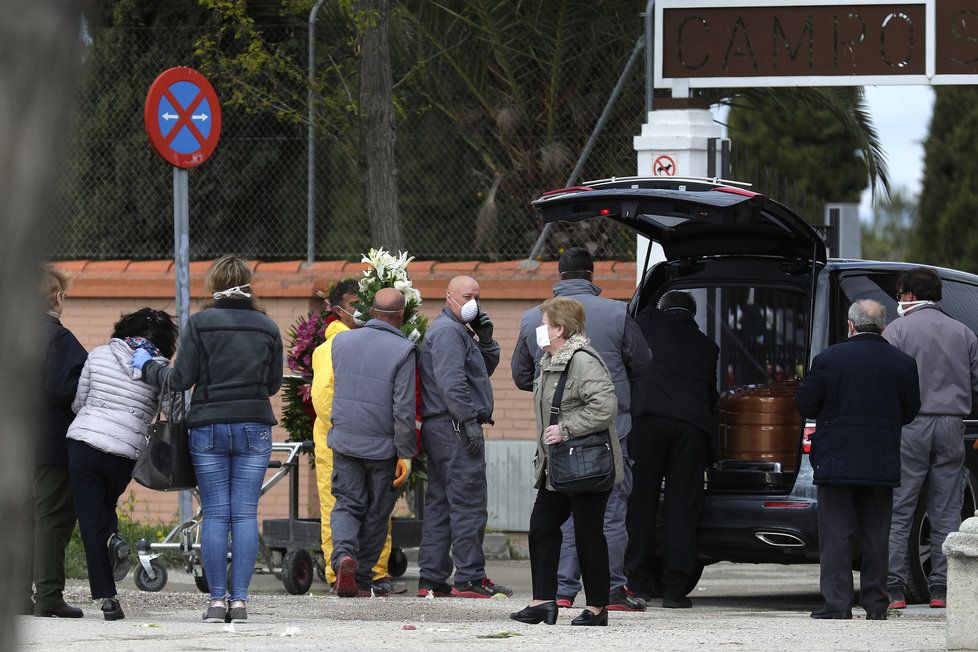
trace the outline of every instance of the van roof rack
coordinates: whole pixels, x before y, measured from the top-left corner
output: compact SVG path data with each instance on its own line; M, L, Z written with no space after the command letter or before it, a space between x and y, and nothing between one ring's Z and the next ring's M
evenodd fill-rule
M703 177L689 176L685 177L665 176L653 176L626 176L587 181L578 184L582 186L592 186L602 184L644 180L645 181L664 181L687 182L710 183L717 185L723 185L747 188L753 187L751 183L725 179L718 177Z

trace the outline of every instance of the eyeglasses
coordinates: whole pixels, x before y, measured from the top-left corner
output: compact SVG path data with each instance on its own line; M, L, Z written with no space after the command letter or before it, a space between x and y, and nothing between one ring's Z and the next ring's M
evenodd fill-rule
M903 296L907 294L907 291L897 291L895 295L895 297L897 301L901 301Z

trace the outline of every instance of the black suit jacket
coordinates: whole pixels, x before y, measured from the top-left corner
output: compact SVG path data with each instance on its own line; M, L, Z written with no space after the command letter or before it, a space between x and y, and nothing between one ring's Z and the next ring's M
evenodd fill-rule
M691 424L713 437L717 427L715 409L718 398L716 369L719 350L716 344L700 331L694 319L688 312L676 310L665 312L653 306L643 311L636 320L651 350L653 362L633 386L632 411L633 415L651 415L671 417Z
M80 375L87 358L87 352L69 330L63 326L59 320L49 314L44 314L44 323L47 346L43 376L44 408L42 437L36 449L36 462L42 465L68 465L65 435L75 416L70 406L75 396Z
M830 347L816 357L796 396L796 405L804 417L817 419L816 431L812 437L811 459L815 484L899 486L901 477L900 448L902 426L912 421L920 408L918 374L915 360L887 342L881 335L862 333Z

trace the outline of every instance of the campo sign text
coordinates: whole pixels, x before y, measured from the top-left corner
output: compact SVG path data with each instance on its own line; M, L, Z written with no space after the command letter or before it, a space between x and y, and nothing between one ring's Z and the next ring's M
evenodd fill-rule
M676 80L687 80L691 87L854 85L883 84L978 83L978 0L920 0L904 2L873 0L842 2L819 0L797 3L746 0L721 3L692 0L659 0L656 7L656 87L672 87Z

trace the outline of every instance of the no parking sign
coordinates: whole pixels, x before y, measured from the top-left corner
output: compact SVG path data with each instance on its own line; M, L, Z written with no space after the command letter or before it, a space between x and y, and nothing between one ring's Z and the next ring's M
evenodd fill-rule
M156 152L171 165L181 168L195 167L207 160L217 146L221 129L221 108L215 91L205 76L196 70L188 67L176 67L167 70L158 76L151 86L147 96L144 111L144 124L151 143Z

